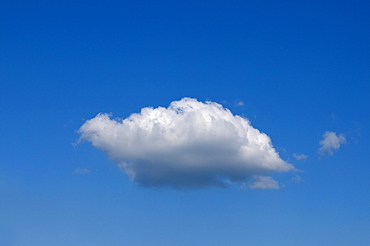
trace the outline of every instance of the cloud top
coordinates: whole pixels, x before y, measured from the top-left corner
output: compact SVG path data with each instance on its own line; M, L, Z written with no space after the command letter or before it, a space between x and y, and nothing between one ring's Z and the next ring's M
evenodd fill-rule
M271 188L276 189L277 183L271 182L272 178L267 179L260 176L277 172L285 172L295 169L292 165L283 161L273 147L270 139L267 135L252 127L248 120L233 114L219 104L212 102L201 102L191 98L184 98L179 101L173 101L168 108L161 107L155 108L147 107L123 120L112 119L111 115L105 114L99 114L94 118L86 121L79 130L82 139L90 142L97 148L103 151L127 173L133 181L147 187L152 186L182 188L197 188L211 186L218 186L223 187L230 183L256 182L253 188Z
M328 132L327 130L323 136L323 140L320 141L320 145L322 146L320 149L320 154L323 155L329 155L329 156L333 155L333 151L339 149L341 145L342 144L346 142L346 140L344 136L342 134L338 135L334 132Z

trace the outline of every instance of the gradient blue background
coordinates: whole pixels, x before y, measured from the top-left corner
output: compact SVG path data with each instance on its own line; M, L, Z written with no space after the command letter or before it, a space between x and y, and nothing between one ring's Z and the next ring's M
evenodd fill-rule
M369 164L370 142L370 102L370 1L91 1L13 1L0 1L0 131L0 245L8 246L183 245L370 245L370 168ZM299 174L304 181L298 184L292 181L293 174L282 174L274 176L283 186L279 191L247 190L238 188L189 191L143 189L134 184L101 152L86 143L74 145L79 137L76 132L83 122L103 111L124 118L146 106L164 106L185 96L221 103L235 114L250 118L253 126L268 134L281 157L303 171ZM326 130L344 134L348 140L333 156L319 158L319 142ZM77 168L88 168L92 172L84 175L73 175ZM297 162L292 155L304 153L310 157L306 160ZM236 106L241 100L245 106Z

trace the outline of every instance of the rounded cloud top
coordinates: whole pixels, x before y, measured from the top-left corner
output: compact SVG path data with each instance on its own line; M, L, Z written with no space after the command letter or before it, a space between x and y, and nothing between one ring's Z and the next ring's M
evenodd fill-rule
M97 148L105 152L130 176L132 180L144 186L165 186L179 188L194 188L210 186L224 186L231 182L245 183L261 175L270 174L274 172L285 172L295 169L292 165L283 161L273 147L270 139L267 135L252 127L248 120L233 114L219 104L212 102L201 102L191 98L184 98L179 101L172 102L168 108L159 107L155 108L147 107L123 120L114 120L107 114L99 114L94 118L86 121L79 130L82 139L89 141Z

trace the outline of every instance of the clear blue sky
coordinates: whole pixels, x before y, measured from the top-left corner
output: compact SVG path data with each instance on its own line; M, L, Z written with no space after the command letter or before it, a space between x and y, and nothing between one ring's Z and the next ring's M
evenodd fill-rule
M370 140L370 31L370 1L96 1L6 1L0 0L0 132L0 246L23 246L174 245L285 245L327 245L331 246L370 245ZM270 174L279 184L279 189L251 189L234 184L227 188L209 187L197 189L181 189L150 187L144 188L117 167L116 162L86 140L76 145L81 135L76 131L88 120L100 113L111 113L114 117L125 118L145 107L165 107L185 97L194 98L201 102L210 101L221 104L233 113L249 119L253 127L267 134L280 158L300 170Z

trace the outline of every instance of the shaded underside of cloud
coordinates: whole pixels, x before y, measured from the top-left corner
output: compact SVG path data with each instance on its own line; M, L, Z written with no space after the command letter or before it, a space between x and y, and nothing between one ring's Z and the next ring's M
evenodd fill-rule
M219 104L212 102L201 102L191 98L183 98L182 100L172 102L168 108L161 107L155 108L147 107L123 120L114 119L108 114L99 114L94 118L86 121L79 130L82 139L90 142L97 148L105 152L135 182L147 187L157 186L180 188L197 188L211 186L225 187L230 183L256 182L269 174L294 170L292 165L282 160L272 145L270 139L267 135L252 127L248 120L233 114ZM270 182L270 185L255 185L254 188L277 188L277 183ZM265 183L272 180L264 179Z
M334 151L334 150L338 150L342 144L346 142L346 140L343 134L338 135L334 132L331 132L327 131L323 136L323 140L320 141L320 145L322 146L320 149L320 154L323 155L329 155L329 156L333 155Z

